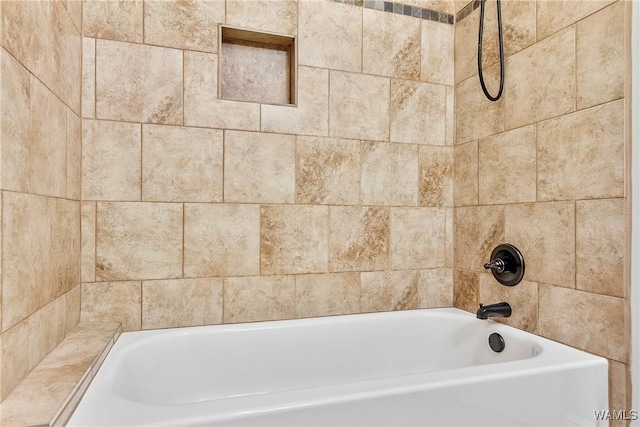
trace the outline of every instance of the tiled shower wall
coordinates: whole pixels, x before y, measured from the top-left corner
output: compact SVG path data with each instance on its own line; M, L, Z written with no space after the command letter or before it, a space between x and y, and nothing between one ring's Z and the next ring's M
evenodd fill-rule
M0 6L1 38L0 60L1 64L1 171L0 178L2 213L2 278L0 354L0 400L4 399L34 366L63 339L66 333L78 323L80 315L80 185L81 121L80 117L81 85L81 3L68 1L2 1Z
M505 26L506 79L504 97L494 104L483 97L478 79L476 62L478 9L455 24L456 135L454 154L455 256L454 305L474 312L478 304L509 300L515 313L506 323L603 356L610 360L611 409L625 409L628 320L628 253L625 240L628 235L626 155L629 149L625 76L629 18L627 2L597 1L564 2L546 1L502 1ZM494 247L506 241L522 249L526 262L525 281L511 289L500 285L482 267ZM495 2L487 3L485 51L485 77L493 95L498 87Z
M82 139L82 321L121 321L127 330L279 319L421 307L453 305L453 28L452 24L375 9L377 2L291 1L88 1L84 3ZM297 107L218 100L219 24L298 37ZM428 1L415 4L453 14L453 3Z

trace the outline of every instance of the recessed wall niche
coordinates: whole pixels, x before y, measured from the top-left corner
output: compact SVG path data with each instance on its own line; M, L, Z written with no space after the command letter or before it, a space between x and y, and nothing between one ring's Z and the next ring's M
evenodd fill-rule
M222 27L221 36L219 94L219 98L231 100L284 105L294 105L296 98L295 84L296 78L295 38L286 36L252 31L228 27Z

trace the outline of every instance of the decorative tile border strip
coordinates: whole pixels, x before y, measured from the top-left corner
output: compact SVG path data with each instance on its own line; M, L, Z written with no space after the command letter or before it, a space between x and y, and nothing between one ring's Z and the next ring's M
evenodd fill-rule
M335 2L354 5L370 9L378 10L386 12L399 14L442 23L450 24L454 24L454 15L446 13L434 11L429 9L419 7L400 3L381 0L332 0Z
M473 0L459 11L456 16L456 22L459 22L467 16L469 15L480 6L480 0Z

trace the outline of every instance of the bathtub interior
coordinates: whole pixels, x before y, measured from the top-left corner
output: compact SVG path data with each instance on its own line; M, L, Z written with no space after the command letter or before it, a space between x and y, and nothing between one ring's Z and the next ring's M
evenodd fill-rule
M536 343L505 329L507 345L503 352L497 353L490 349L486 339L494 329L490 323L429 313L427 322L424 313L415 312L413 316L395 317L382 314L346 316L333 318L272 322L262 324L221 326L213 331L209 328L187 328L180 330L153 332L140 340L140 333L124 333L120 340L124 349L114 361L115 367L111 382L115 393L125 399L145 404L164 405L177 405L243 396L417 374L526 359L536 356L542 351ZM126 345L130 339L134 344Z
M582 425L603 426L593 416L593 409L607 408L607 360L496 322L476 319L473 315L457 309L447 308L258 323L123 333L107 357L69 422L69 426L206 426L221 425L326 426L347 425L442 426ZM504 337L506 348L502 353L493 353L488 344L489 334L496 332Z

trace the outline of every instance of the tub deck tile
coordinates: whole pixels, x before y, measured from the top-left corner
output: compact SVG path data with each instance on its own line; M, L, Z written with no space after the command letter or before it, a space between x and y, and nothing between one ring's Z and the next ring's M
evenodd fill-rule
M0 405L0 425L23 426L61 426L66 424L104 358L122 330L120 323L102 323L100 324L81 324L74 328L54 350L44 358Z

